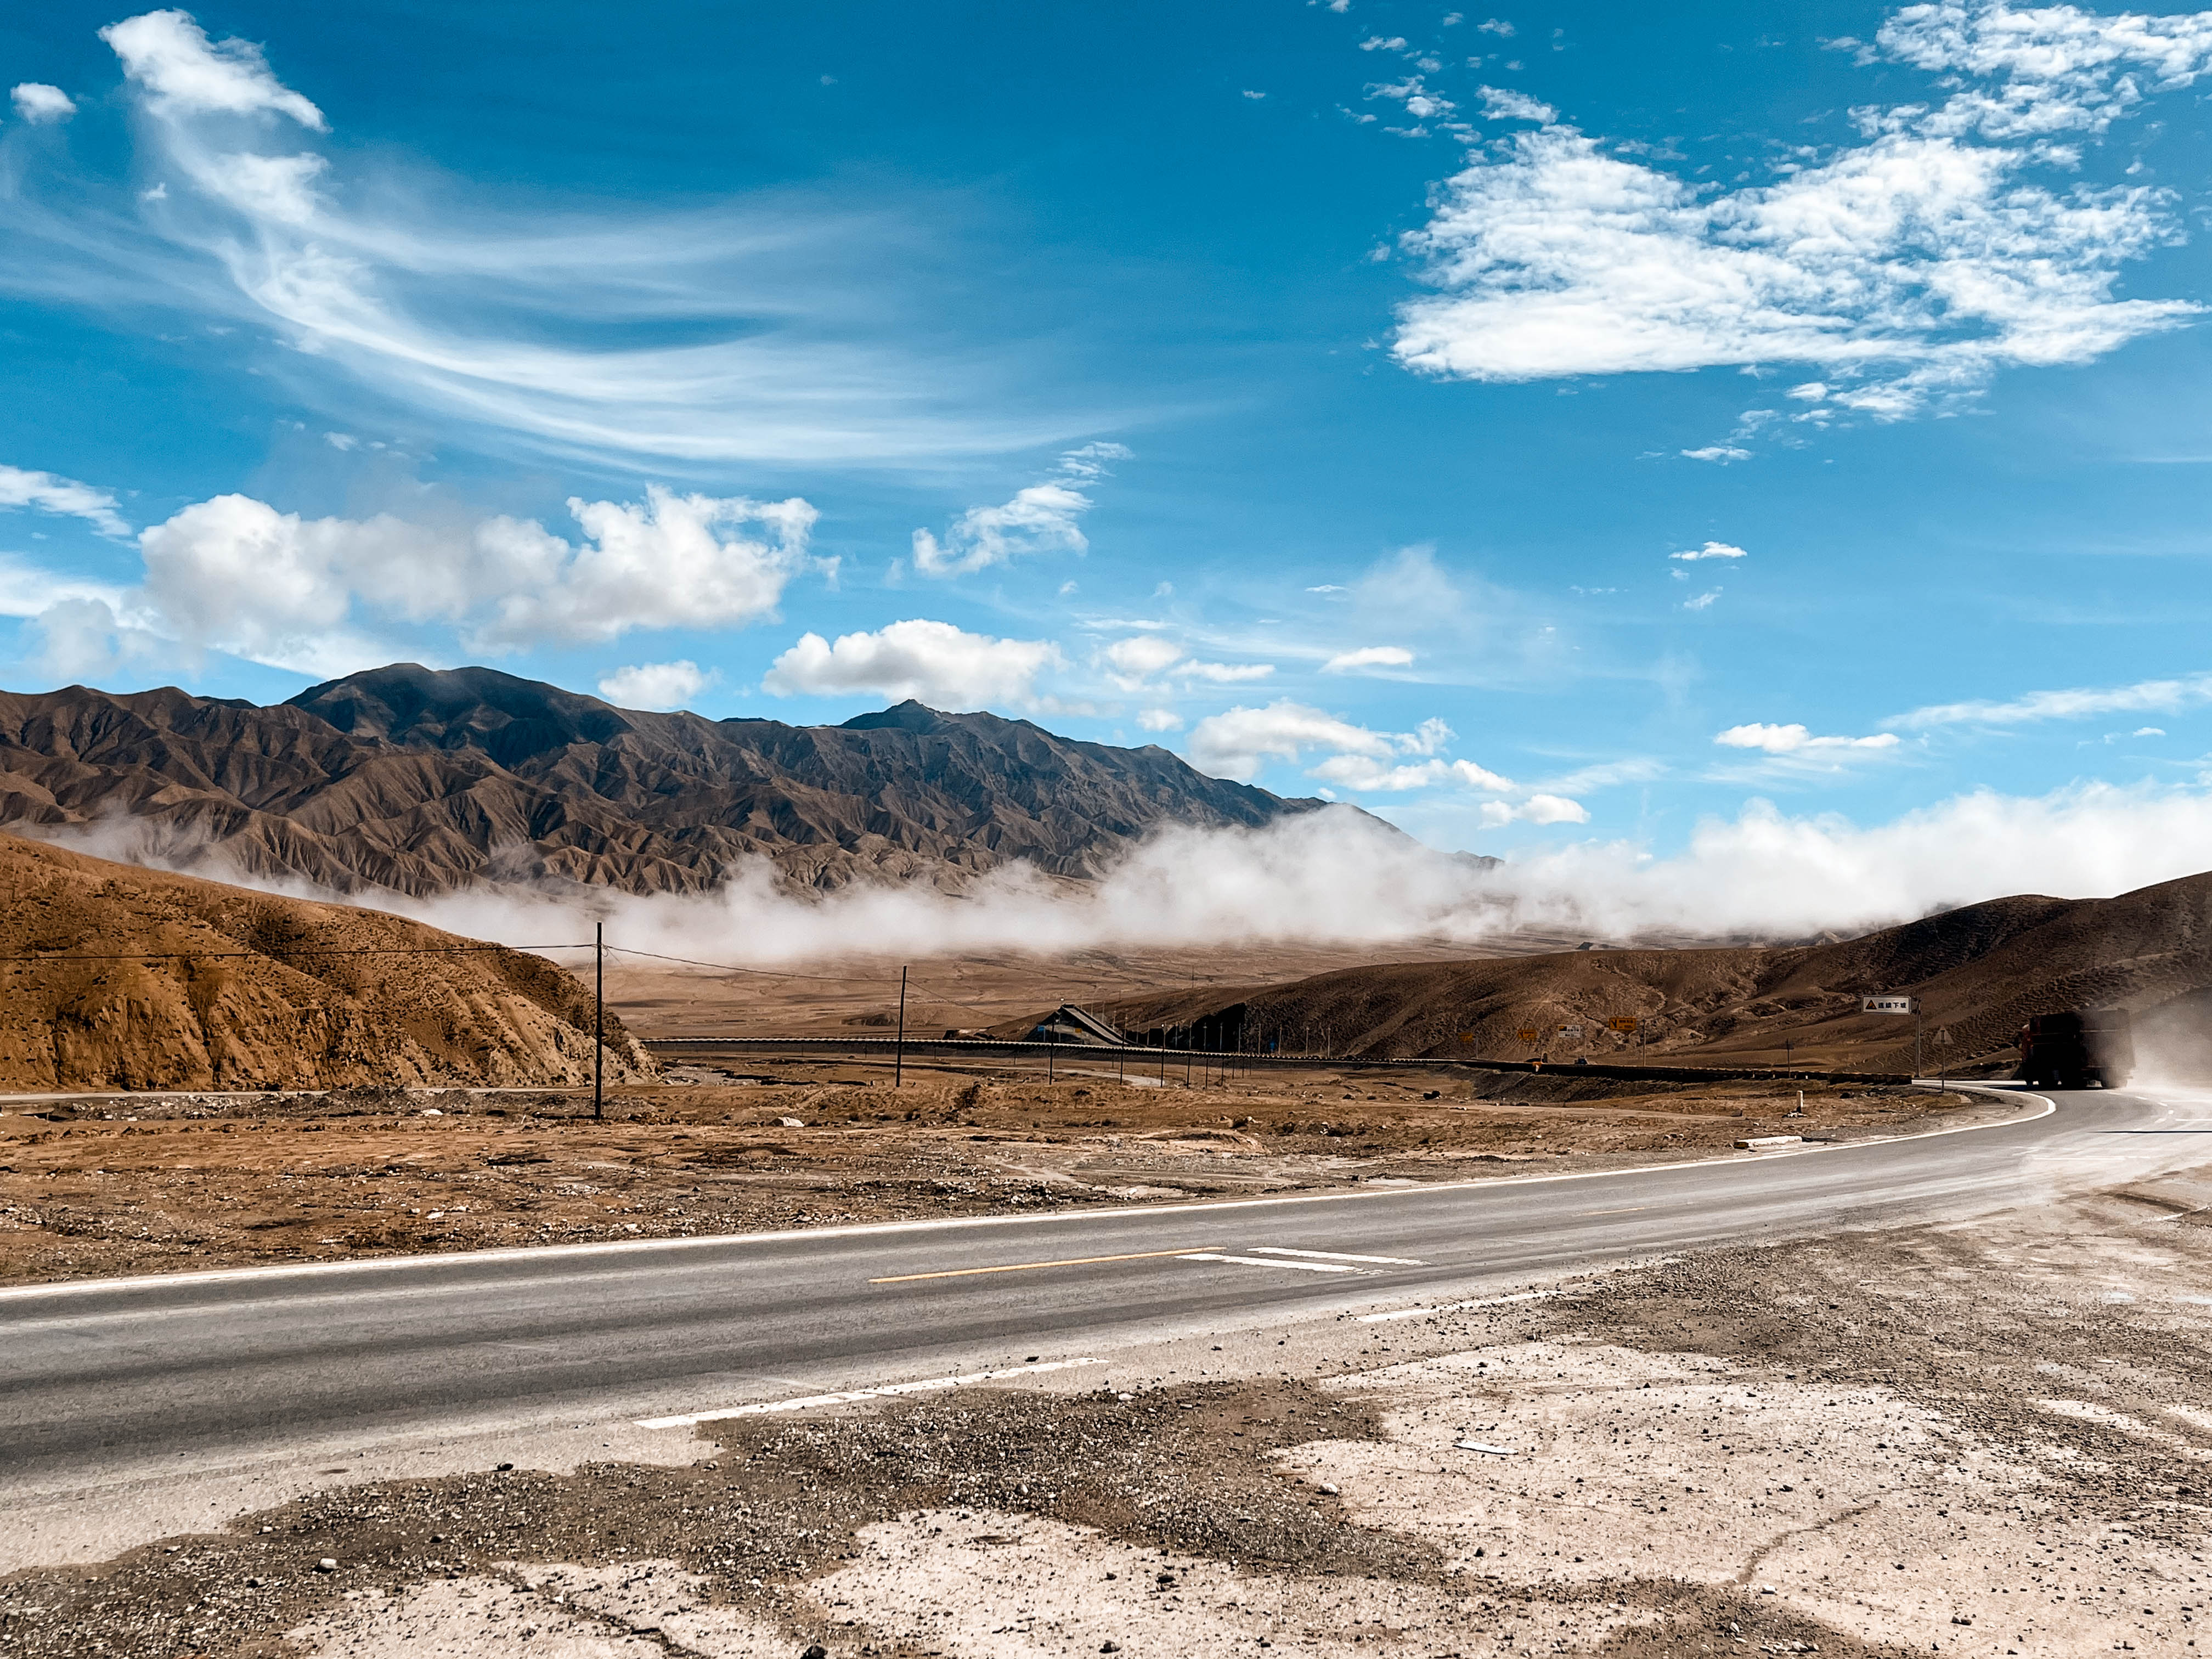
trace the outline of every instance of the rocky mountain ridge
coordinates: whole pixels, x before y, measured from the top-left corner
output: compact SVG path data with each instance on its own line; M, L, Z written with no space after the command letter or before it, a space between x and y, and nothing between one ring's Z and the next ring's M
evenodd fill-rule
M30 835L96 827L117 854L264 881L296 878L331 892L432 895L487 880L567 881L638 893L705 891L746 859L767 858L789 883L824 889L866 878L920 879L951 888L1017 860L1079 881L1158 827L1255 828L1327 805L1206 776L1158 746L1125 749L1060 738L1028 721L931 710L912 701L830 727L636 711L483 667L440 671L403 663L319 684L277 706L195 696L173 688L118 696L77 686L44 695L0 694L0 823Z

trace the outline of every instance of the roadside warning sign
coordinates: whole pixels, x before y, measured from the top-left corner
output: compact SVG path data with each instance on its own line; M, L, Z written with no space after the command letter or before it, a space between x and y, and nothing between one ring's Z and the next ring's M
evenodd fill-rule
M1516 1037L1521 1042L1534 1044L1541 1041L1541 1035L1535 1028L1522 1028L1516 1031Z
M1632 1034L1638 1030L1638 1020L1632 1017L1615 1017L1606 1021L1607 1029L1617 1033Z

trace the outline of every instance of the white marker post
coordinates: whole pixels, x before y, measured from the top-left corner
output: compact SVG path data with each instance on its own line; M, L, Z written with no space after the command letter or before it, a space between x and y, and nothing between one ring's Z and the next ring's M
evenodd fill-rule
M1921 1009L1917 999L1910 996L1866 996L1862 999L1862 1014L1899 1016L1910 1015L1915 1019L1915 1061L1912 1075L1917 1079L1922 1068Z

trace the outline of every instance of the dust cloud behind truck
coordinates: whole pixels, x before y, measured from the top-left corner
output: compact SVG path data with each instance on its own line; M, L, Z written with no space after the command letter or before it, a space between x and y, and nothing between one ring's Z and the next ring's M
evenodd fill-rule
M2134 1071L2135 1057L2130 1018L2125 1009L2092 1009L2033 1015L2021 1029L2017 1042L2023 1056L2019 1077L2030 1086L2073 1089L2124 1086Z

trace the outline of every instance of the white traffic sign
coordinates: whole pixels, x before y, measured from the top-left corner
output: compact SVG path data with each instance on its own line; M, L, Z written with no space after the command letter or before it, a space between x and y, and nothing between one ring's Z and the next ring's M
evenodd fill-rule
M1911 1015L1917 1012L1915 1000L1908 996L1868 996L1862 999L1862 1012L1865 1014Z

